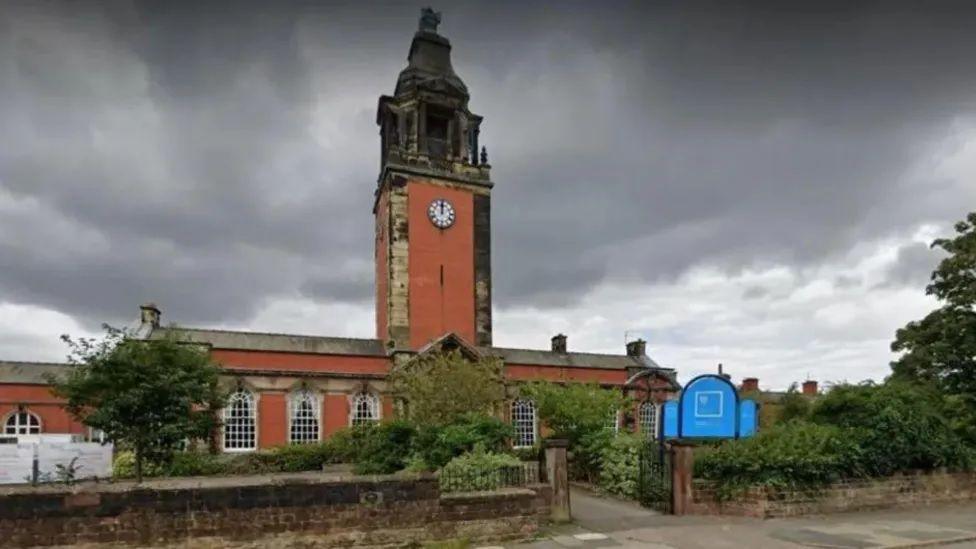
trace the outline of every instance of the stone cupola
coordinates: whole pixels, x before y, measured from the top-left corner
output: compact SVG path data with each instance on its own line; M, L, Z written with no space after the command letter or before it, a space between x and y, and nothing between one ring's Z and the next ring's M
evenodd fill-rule
M381 173L388 167L409 168L422 172L431 172L435 175L446 175L491 186L486 152L479 150L479 135L482 118L468 110L469 93L463 81L454 71L451 61L451 43L436 31L441 19L440 14L426 7L421 13L418 31L414 35L408 55L408 65L399 75L393 96L382 96L379 100L376 119L381 135Z

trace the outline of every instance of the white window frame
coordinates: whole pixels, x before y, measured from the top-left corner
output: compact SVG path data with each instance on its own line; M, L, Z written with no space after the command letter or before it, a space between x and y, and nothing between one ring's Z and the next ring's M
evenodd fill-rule
M366 424L379 422L381 418L381 406L379 397L374 393L363 391L352 396L349 417L349 426L353 427ZM368 417L360 415L360 405L366 405L365 411L368 413Z
M39 415L25 408L13 411L4 418L3 429L3 435L7 436L30 435L40 435L43 431L43 424Z
M612 411L609 419L610 423L608 426L614 435L618 434L619 432L621 416L620 410L614 409Z
M511 415L511 421L515 434L513 445L514 448L528 448L534 446L538 438L538 416L535 404L531 400L521 399L513 401L510 409ZM528 422L531 418L531 430L527 432ZM530 418L523 417L530 414Z
M310 444L320 442L322 430L321 403L317 395L307 388L302 388L292 392L289 399L288 435L290 444ZM311 408L311 417L298 415L303 403L309 403ZM314 422L314 429L309 429L308 426L296 425L296 422ZM300 436L296 437L296 426L300 431Z
M251 391L241 388L232 393L228 399L227 404L222 413L223 424L222 431L222 444L224 452L233 453L250 452L256 450L258 445L258 425L257 398ZM249 410L248 416L240 416L244 419L250 419L251 423L251 444L247 446L242 445L231 447L227 446L230 441L228 436L229 420L236 419L231 416L236 404L241 401L245 401ZM240 435L245 429L238 428L236 434Z
M658 439L659 417L659 411L660 407L654 401L643 401L640 405L638 412L639 422L639 428L642 435L653 439ZM651 422L646 422L647 416L646 410L650 409L652 418ZM653 428L649 430L645 427L648 423L652 424Z

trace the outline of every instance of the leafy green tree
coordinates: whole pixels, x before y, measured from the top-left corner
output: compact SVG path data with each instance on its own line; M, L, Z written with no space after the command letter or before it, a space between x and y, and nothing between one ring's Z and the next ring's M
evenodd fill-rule
M626 401L625 397L618 391L602 388L592 383L569 383L564 385L548 382L531 382L519 388L520 395L531 400L535 403L539 419L551 429L554 437L568 439L571 445L577 444L588 434L608 430L612 416L624 408Z
M601 468L601 457L613 441L615 434L610 427L618 412L624 408L628 401L620 392L602 388L592 383L569 383L564 385L548 382L533 382L519 388L520 395L531 400L536 404L539 420L551 429L553 437L568 439L572 453L570 474L575 478L594 482Z
M505 395L503 374L501 361L492 357L472 361L467 359L457 350L433 353L418 357L406 364L395 369L388 379L395 397L406 404L407 414L412 421L419 425L447 425L467 413L492 414L497 411Z
M67 410L85 425L102 430L110 440L133 451L135 462L135 474L140 483L143 476L143 465L148 461L159 463L167 462L188 438L209 438L218 426L217 412L225 403L218 386L219 368L211 362L207 353L201 348L179 343L172 329L165 338L148 340L131 338L126 331L106 326L107 336L100 340L83 338L76 340L63 336L70 347L69 362L72 366L64 376L49 377L54 393L65 400Z
M976 211L954 226L957 234L954 238L942 238L934 241L931 247L940 249L948 254L939 264L932 274L926 293L937 297L943 305L921 320L912 322L897 331L895 341L891 344L892 351L903 353L892 365L894 379L934 382L955 400L954 404L968 418L958 427L976 441L976 427L973 420L976 416Z

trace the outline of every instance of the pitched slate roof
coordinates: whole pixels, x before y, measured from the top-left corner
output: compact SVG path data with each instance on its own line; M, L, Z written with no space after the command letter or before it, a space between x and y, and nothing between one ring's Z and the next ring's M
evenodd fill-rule
M17 361L0 361L0 384L32 384L47 385L48 381L44 378L45 374L51 374L58 375L66 371L71 365L64 363L25 362Z
M365 356L388 356L382 340L345 338L237 331L187 328L179 327L174 330L181 341L204 344L218 349L322 354ZM174 328L156 328L149 337L156 338L161 337Z
M655 368L665 370L648 357L633 357L625 355L618 355L574 352L560 353L542 350L503 348L497 347L484 348L480 350L485 354L502 358L506 363L516 364L568 367L578 367L612 369L641 368Z

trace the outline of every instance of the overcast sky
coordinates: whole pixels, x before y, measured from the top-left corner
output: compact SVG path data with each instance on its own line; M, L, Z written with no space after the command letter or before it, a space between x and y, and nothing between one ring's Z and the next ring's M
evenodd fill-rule
M926 246L976 205L976 10L971 3L823 2L744 3L651 2L444 3L440 32L454 43L453 65L471 92L471 109L485 117L481 133L492 163L495 344L545 349L554 333L567 332L571 351L623 352L625 338L645 337L650 355L687 379L723 363L733 377L758 376L763 387L780 388L809 376L824 381L880 379L887 374L893 330L935 306L922 290L939 257ZM373 338L372 194L378 170L377 97L392 92L417 24L418 3L246 2L59 3L0 2L0 359L60 360L66 351L57 336L96 334L101 323L134 323L140 302L155 300L168 321L188 325Z

